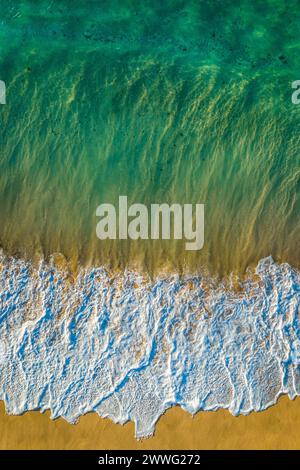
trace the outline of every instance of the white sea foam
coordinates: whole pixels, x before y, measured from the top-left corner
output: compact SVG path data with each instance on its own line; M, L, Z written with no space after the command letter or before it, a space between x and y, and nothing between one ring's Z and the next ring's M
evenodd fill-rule
M228 408L233 415L262 410L275 403L280 394L287 393L292 399L300 393L300 370L299 273L286 264L277 265L270 257L262 260L256 268L256 276L244 281L242 291L236 292L222 285L209 287L206 280L196 277L180 278L174 275L152 281L136 273L128 271L113 277L103 268L82 270L72 283L67 274L44 262L37 268L28 262L0 256L0 399L4 400L8 413L15 414L34 409L51 409L52 419L61 416L73 424L82 415L92 410L121 424L131 419L135 422L137 438L152 435L157 420L164 411L175 404L190 412Z

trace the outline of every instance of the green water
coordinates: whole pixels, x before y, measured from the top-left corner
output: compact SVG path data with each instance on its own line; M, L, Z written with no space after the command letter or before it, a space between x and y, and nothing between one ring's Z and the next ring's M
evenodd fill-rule
M166 266L176 269L209 270L220 274L242 270L267 255L299 267L299 180L300 108L291 102L292 82L300 78L300 5L298 1L143 1L0 1L0 77L7 85L7 104L0 107L0 245L10 254L29 257L60 252L85 264L106 264L123 267L138 262L149 270ZM201 251L187 253L180 241L99 241L96 237L96 207L103 202L117 203L119 195L125 195L133 202L205 203L205 244Z

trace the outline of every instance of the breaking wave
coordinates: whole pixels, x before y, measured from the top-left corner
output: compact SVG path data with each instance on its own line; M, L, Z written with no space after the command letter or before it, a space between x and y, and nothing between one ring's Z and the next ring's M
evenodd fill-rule
M121 424L131 419L136 425L136 437L141 438L153 434L156 421L168 408L177 405L193 414L200 410L228 409L234 415L262 410L275 403L281 394L288 394L291 399L300 394L300 344L299 295L300 273L287 264L276 264L270 256L260 261L255 271L241 281L239 289L234 288L232 283L222 283L199 276L161 276L151 280L145 275L130 271L111 273L103 268L83 268L76 277L52 263L43 261L38 265L1 255L0 262L0 399L4 400L7 412L11 414L20 414L27 410L50 409L52 418L62 417L72 424L90 410Z

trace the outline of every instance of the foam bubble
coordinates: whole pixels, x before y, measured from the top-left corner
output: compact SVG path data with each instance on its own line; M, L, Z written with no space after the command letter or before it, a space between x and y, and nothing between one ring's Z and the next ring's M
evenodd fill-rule
M137 438L152 435L157 420L167 408L177 405L192 413L202 410L225 408L235 415L262 410L275 403L281 394L288 394L291 399L300 393L299 273L287 264L277 264L270 258L263 259L256 268L256 276L248 276L239 292L198 276L180 278L177 274L152 279L129 270L112 276L104 268L82 269L74 280L66 273L43 261L37 268L28 262L2 256L0 274L1 307L0 312L0 398L4 400L8 413L17 414L33 409L50 410L52 419L61 416L73 424L82 415L92 410L121 424L131 419L135 424Z

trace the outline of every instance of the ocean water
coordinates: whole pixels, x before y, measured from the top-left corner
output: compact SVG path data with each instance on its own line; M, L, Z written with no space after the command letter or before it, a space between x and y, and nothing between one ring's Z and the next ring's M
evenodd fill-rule
M27 262L2 256L0 278L1 300L0 333L1 337L0 358L0 398L4 400L8 413L20 414L27 410L51 410L52 419L60 416L74 424L82 414L93 411L120 423L130 420L134 421L138 438L150 436L158 419L168 408L177 405L190 412L227 408L234 415L260 411L275 403L281 394L288 394L292 398L300 394L300 274L287 264L277 264L270 258L263 259L236 292L230 286L197 276L181 277L177 275L152 279L128 270L113 277L103 268L86 269L75 279L67 272L42 262L38 268Z
M234 414L261 410L276 402L279 395L287 392L291 398L299 394L299 245L300 107L292 104L292 82L299 79L300 14L299 1L270 0L120 1L46 0L0 0L0 80L6 81L6 105L0 105L0 246L2 250L0 278L0 396L11 414L31 409L51 409L52 417L62 416L72 422L91 409L118 422L135 421L138 438L152 434L156 420L167 408L178 404L192 413L226 407ZM96 236L96 207L103 202L116 204L120 195L127 195L129 203L205 203L205 241L203 250L187 253L181 240L134 241L128 240L99 241Z
M1 107L0 124L1 158L0 187L1 246L9 253L29 259L37 255L48 257L56 251L82 265L106 265L123 269L128 266L154 271L165 268L226 275L233 271L241 272L267 255L299 267L299 137L300 109L291 103L291 83L298 78L299 11L298 2L268 1L215 1L145 1L91 1L88 8L85 1L34 1L1 1L1 50L0 75L7 85L7 104ZM205 203L205 246L200 252L187 253L181 241L114 241L100 242L96 236L96 207L103 202L117 203L119 195L127 195L130 203Z

